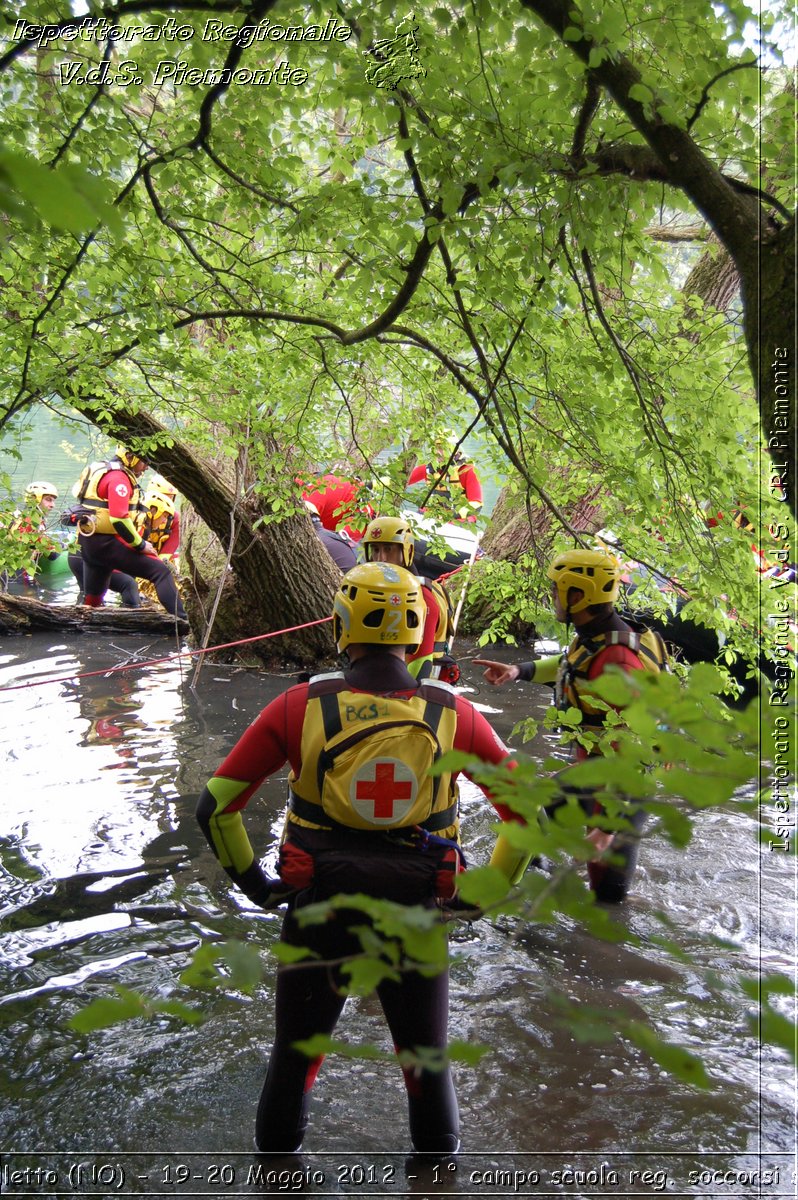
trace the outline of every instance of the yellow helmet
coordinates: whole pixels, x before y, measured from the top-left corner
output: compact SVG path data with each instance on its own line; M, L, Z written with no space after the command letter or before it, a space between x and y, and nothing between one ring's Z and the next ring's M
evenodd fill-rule
M42 481L35 481L28 484L25 490L25 496L34 500L38 505L45 496L58 497L58 490L56 486L48 482Z
M399 544L402 548L402 565L407 568L412 565L415 547L413 532L408 522L403 517L377 517L369 523L363 535L362 542L365 548L366 562L371 561L370 546L376 544Z
M562 605L569 613L578 613L591 605L615 602L619 594L622 570L619 560L605 551L576 549L561 554L553 559L546 571L547 577L555 582ZM567 595L570 587L583 591L583 598L574 604L568 605Z
M144 503L147 508L156 507L168 513L175 513L175 498L177 494L176 489L163 476L155 474L151 479L147 488Z
M141 464L146 465L146 460L141 455L120 446L115 450L115 458L124 466L132 471Z
M426 615L426 608L418 579L403 567L385 563L359 564L345 574L334 599L333 614L333 632L339 653L352 643L406 646L415 651L421 643Z
M163 476L159 474L154 474L151 478L148 489L148 491L159 492L168 497L175 497L177 494L177 489Z

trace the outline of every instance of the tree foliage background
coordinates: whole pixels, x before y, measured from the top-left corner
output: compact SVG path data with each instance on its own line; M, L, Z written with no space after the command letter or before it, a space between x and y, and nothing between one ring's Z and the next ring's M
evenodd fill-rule
M382 465L383 509L399 503L408 453L425 453L440 427L481 431L497 472L530 503L543 504L568 539L567 505L600 484L604 522L619 534L629 554L678 576L707 620L723 622L718 594L754 626L755 597L745 538L705 535L696 505L724 511L748 503L760 535L795 501L788 487L768 489L771 461L788 461L794 430L773 426L772 350L792 354L791 268L794 91L778 49L779 8L755 14L744 4L672 6L501 2L430 6L292 6L264 3L89 4L87 18L51 2L24 5L6 25L1 67L3 224L0 427L8 440L19 414L37 403L77 409L114 437L141 442L226 544L236 503L251 527L295 512L294 475L332 462L370 474L379 452L402 450L393 472ZM725 313L684 297L670 240L688 229L703 250L709 233L729 254L742 282L742 300ZM391 67L384 87L368 80L404 18L413 31L415 72ZM281 62L308 77L302 83L252 82ZM241 469L224 487L212 465L221 458ZM752 382L767 358L758 414ZM231 559L235 573L247 548L239 542Z

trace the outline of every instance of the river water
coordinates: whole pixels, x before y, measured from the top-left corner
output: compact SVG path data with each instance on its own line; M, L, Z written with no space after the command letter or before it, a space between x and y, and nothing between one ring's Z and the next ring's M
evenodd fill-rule
M0 693L4 789L0 830L2 921L0 929L0 1134L3 1195L121 1195L611 1195L794 1195L796 1075L781 1051L759 1047L746 1019L751 1002L731 986L736 974L795 970L795 870L783 855L759 853L752 819L730 810L704 812L690 848L679 852L657 836L645 844L635 892L615 915L641 942L636 947L600 942L564 918L548 927L507 919L455 926L452 937L451 1036L490 1047L478 1066L455 1068L463 1135L462 1156L450 1167L405 1159L409 1148L401 1075L394 1065L329 1057L318 1080L305 1152L297 1159L265 1164L252 1154L252 1123L272 1034L273 965L252 998L227 989L202 995L205 1023L193 1027L168 1018L138 1019L84 1036L68 1029L67 1018L118 983L160 998L188 997L177 978L201 939L235 936L268 947L277 937L280 919L235 901L193 818L198 791L249 722L293 677L206 663L193 691L190 659L136 666L175 653L169 639L44 635L7 638L0 645ZM609 1014L630 1015L702 1055L714 1086L704 1092L676 1080L621 1035L601 1044L579 1043L561 1023L552 989ZM544 708L549 691L528 684L488 690L463 647L464 685L505 738L519 718ZM464 838L473 863L487 860L492 843L490 812L472 785L464 785ZM277 837L284 794L284 774L250 804L247 826L264 848ZM378 1003L350 1000L336 1035L388 1047ZM684 960L657 945L663 912ZM127 662L131 670L103 674Z

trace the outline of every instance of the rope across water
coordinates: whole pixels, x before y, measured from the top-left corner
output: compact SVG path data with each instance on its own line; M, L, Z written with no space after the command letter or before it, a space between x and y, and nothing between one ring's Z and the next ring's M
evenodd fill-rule
M34 680L0 687L0 693L15 690L31 688L48 684L66 682L97 676L105 676L119 672L168 663L173 663L184 657L196 657L209 653L248 644L294 632L331 621L333 617L325 617L306 623L239 640L195 650L187 649L163 657L129 663L99 670L55 677L42 680Z

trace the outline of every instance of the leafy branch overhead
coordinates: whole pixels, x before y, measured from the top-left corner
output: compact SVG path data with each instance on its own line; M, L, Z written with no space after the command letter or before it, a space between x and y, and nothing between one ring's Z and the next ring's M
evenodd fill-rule
M95 6L86 34L71 11L36 2L6 28L1 63L0 199L12 237L2 244L2 430L12 437L24 413L39 404L82 413L110 437L144 439L153 462L174 481L223 545L229 542L231 488L202 466L216 455L247 458L231 571L247 574L246 546L260 546L257 521L293 512L295 475L333 465L389 480L375 497L388 508L404 501L401 479L382 469L386 455L424 455L443 427L480 439L485 464L532 506L543 506L567 540L580 534L567 514L599 481L606 522L641 561L656 529L658 565L708 608L720 594L741 614L752 613L740 543L720 553L695 533L698 504L724 511L766 489L761 525L773 525L785 498L756 464L760 448L779 465L794 452L793 405L775 411L773 366L793 331L792 95L772 44L757 58L743 34L750 12L743 6L669 5L667 21L651 20L647 6L578 6L549 0L436 7L417 15L419 71L387 89L368 82L365 66L412 10L406 7L340 4L333 20L343 37L320 37L333 19L320 2L297 10L266 3ZM698 249L674 240L688 229L702 247L716 237L732 257L741 285L741 309L716 312L679 292ZM274 83L269 73L283 60L308 76L302 85ZM314 37L282 37L289 26Z

